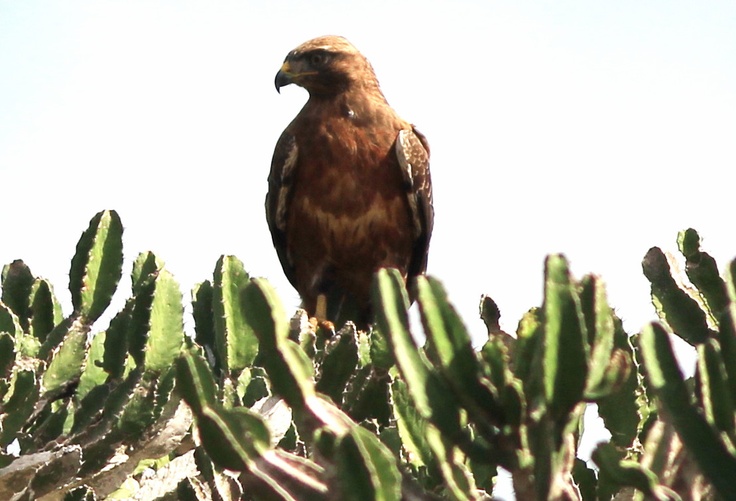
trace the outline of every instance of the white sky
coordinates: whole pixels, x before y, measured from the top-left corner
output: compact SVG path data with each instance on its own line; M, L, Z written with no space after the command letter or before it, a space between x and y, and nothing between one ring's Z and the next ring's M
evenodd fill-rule
M722 265L736 255L731 183L736 157L736 5L731 2L621 2L593 5L589 2L536 2L522 6L508 2L377 2L360 6L339 2L182 2L178 1L0 2L0 171L5 209L0 215L0 262L23 257L35 273L50 278L65 301L68 266L76 241L92 215L105 207L118 210L124 222L127 261L149 248L165 260L185 290L209 276L220 253L237 254L252 274L269 277L290 306L299 301L279 267L262 212L267 176L275 140L306 100L306 92L294 86L275 93L273 78L287 52L306 39L331 32L346 35L371 59L390 103L426 134L431 142L436 218L428 271L442 280L480 342L484 330L476 312L479 294L491 294L502 308L504 327L513 331L523 311L541 302L543 256L551 252L566 252L577 275L595 271L607 281L611 300L631 332L653 317L640 259L652 244L674 250L677 230L693 225Z
M652 317L647 284L640 271L640 259L652 244L674 250L677 230L693 225L722 264L736 255L731 184L736 157L736 5L731 2L621 2L593 5L589 2L537 2L523 6L506 2L372 2L369 7L337 2L221 2L131 1L45 2L0 0L0 171L5 209L0 216L0 262L23 257L35 273L51 279L65 302L68 266L77 238L94 213L108 207L120 212L124 225L127 262L148 248L164 259L185 290L209 276L220 253L239 255L252 274L269 277L290 306L299 301L281 272L262 213L266 178L275 141L306 99L306 91L292 86L277 95L272 81L286 53L307 38L331 32L346 35L371 59L390 103L427 135L431 143L436 217L428 271L442 280L480 342L484 330L476 314L478 296L488 292L501 305L505 328L513 331L522 312L541 301L542 265L546 253L565 251L577 276L593 270L608 282L611 301L633 332Z
M309 38L328 33L345 35L371 59L390 104L422 130L431 142L436 219L428 272L442 280L480 345L484 329L476 314L479 295L488 293L500 304L504 328L513 332L522 313L541 302L543 258L548 252L565 252L577 276L594 271L607 280L610 299L632 334L654 316L639 261L654 244L675 252L677 230L693 226L722 267L736 255L733 196L736 155L736 3L729 1L507 2L493 1L349 2L327 1L77 1L53 2L0 0L0 186L4 208L0 213L0 264L22 257L36 274L51 279L69 314L68 270L78 237L98 210L116 208L125 224L126 275L137 253L153 249L180 281L187 300L192 284L210 277L219 254L237 254L251 274L270 278L292 311L299 299L282 274L265 222L263 204L270 161L277 137L305 102L307 92L293 86L275 93L273 78L287 52Z

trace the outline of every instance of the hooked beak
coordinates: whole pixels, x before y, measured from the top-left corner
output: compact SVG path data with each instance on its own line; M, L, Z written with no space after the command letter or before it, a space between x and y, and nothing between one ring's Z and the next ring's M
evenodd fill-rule
M294 82L295 74L292 72L288 61L285 61L280 69L277 73L275 79L275 85L276 89L280 94L280 88L284 86L288 85Z

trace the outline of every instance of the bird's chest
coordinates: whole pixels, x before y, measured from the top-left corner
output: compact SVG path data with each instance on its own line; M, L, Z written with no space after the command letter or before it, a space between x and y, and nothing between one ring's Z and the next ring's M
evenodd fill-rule
M399 245L409 226L409 211L404 183L394 147L397 132L393 128L375 129L368 127L357 127L333 121L324 121L311 129L308 135L297 137L299 154L293 182L293 195L290 213L290 239L297 253L306 247L317 246L320 255L330 256L333 261L339 256L357 256L370 262L381 262L394 254L393 246ZM391 242L381 256L362 255L374 247L373 243L385 238Z
M349 120L328 120L313 124L308 135L298 139L299 160L295 175L296 195L308 198L312 204L320 205L323 210L341 210L366 211L377 197L394 196L401 187L402 180L394 149L397 130L355 125Z

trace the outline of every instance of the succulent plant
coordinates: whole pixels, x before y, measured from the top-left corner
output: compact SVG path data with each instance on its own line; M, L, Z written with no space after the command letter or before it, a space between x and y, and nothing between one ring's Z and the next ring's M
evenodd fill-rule
M735 499L736 439L736 260L721 278L715 260L701 249L699 235L691 228L679 234L678 245L685 262L684 275L676 271L674 258L653 247L643 261L644 274L652 283L652 301L661 318L630 337L607 301L603 279L591 274L575 280L563 255L550 255L545 262L543 303L524 314L514 335L500 329L500 311L491 297L481 297L480 312L489 336L478 350L439 279L421 276L411 286L419 307L418 324L410 323L409 298L402 276L390 268L376 272L372 295L375 318L370 330L358 330L350 321L336 333L309 321L302 310L289 318L272 286L263 278L250 278L243 263L234 256L221 256L211 277L192 289L193 332L185 334L181 288L162 260L147 251L133 261L130 293L103 331L96 326L111 306L123 271L123 225L114 210L97 213L80 239L72 261L69 286L74 310L65 317L51 284L18 260L3 267L0 311L0 498L88 500L103 498L164 499L483 499L492 496L500 468L510 472L517 499ZM597 445L591 465L577 457L585 411L593 403L611 436ZM674 334L694 346L697 361L695 377L684 379L669 341Z

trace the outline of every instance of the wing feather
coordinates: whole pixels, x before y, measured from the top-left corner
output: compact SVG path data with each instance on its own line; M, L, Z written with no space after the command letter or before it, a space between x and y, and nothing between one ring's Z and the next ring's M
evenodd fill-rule
M288 210L291 199L293 176L298 157L298 148L294 136L284 131L277 143L275 148L268 180L269 189L266 198L266 219L272 236L272 240L284 272L291 283L295 286L295 273L292 261L289 256L286 238L286 225Z
M429 160L430 152L428 143L425 137L412 126L411 130L406 129L399 132L395 146L397 158L399 162L407 191L407 197L412 215L413 235L415 243L412 257L408 272L409 276L420 274L426 270L429 241L432 233L434 216Z

